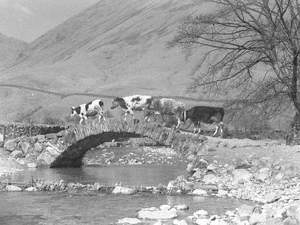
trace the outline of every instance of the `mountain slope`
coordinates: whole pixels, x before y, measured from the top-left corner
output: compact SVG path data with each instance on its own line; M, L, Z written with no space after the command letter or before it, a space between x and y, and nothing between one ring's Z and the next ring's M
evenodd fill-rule
M2 67L10 62L14 61L17 57L19 53L25 49L27 45L28 44L22 41L9 37L8 37L0 33L0 68Z
M167 44L176 34L177 28L185 17L194 13L202 13L208 10L201 1L187 0L103 0L68 20L42 36L30 44L5 74L0 78L2 82L14 83L65 91L80 90L84 92L97 92L107 94L125 95L135 93L142 93L164 95L186 95L186 89L191 81L190 76L197 63L198 55L193 55L187 60L181 48L167 48Z

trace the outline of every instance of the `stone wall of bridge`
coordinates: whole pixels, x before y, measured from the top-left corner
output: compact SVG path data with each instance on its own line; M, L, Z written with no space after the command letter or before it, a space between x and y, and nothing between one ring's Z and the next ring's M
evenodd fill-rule
M148 137L154 140L156 145L170 146L182 154L185 155L192 152L200 152L206 139L204 136L202 136L179 132L174 129L164 127L160 124L156 123L148 123L144 122L134 123L131 121L127 122L122 120L113 119L109 119L101 123L94 121L84 125L74 125L69 128L53 134L40 135L29 137L19 137L6 143L5 149L12 152L11 154L18 154L25 158L29 159L38 166L57 167L77 167L81 166L83 157L88 150L105 142L118 141L124 141L134 137Z

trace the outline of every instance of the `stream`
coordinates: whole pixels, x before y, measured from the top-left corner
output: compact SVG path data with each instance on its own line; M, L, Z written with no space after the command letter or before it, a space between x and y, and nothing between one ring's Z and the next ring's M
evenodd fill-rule
M225 211L234 209L241 205L243 201L232 199L209 197L203 197L187 195L175 196L169 196L157 194L149 194L119 195L90 192L86 193L20 192L0 192L0 225L6 225L63 224L69 225L82 224L91 224L106 225L115 224L120 219L126 217L136 217L137 211L142 208L155 206L158 207L163 204L175 205L178 204L185 204L189 206L189 210L179 215L179 218L183 218L197 210L202 209L206 210L211 214L223 214ZM184 173L185 164L179 161L167 164L120 165L117 158L111 165L101 166L87 166L80 168L67 168L53 169L47 168L29 169L16 173L4 179L10 182L30 182L32 178L53 181L63 180L66 182L93 183L97 182L101 184L113 185L117 183L121 183L128 186L149 185L157 186L161 184L167 185L169 181ZM103 151L94 151L87 156L95 158L95 155L103 155ZM135 154L138 150L125 149L123 154Z

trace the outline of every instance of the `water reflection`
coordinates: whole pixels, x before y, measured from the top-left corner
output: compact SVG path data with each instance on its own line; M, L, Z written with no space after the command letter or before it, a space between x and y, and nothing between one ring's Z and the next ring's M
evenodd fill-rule
M37 179L41 179L50 181L59 180L63 180L66 182L70 182L91 183L98 182L102 184L114 185L116 182L121 183L125 185L130 185L134 186L139 185L150 185L167 184L171 180L176 178L177 176L182 175L182 171L184 171L184 165L176 165L172 166L166 165L138 165L134 166L119 166L97 167L73 168L66 168L54 169L46 168L34 169L30 169L11 175L8 179L8 181L15 182L30 182L32 178Z

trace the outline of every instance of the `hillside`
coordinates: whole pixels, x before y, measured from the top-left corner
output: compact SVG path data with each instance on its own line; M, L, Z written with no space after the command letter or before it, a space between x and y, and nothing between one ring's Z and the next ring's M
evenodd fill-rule
M31 43L5 74L1 76L1 82L23 84L27 84L56 90L73 91L79 89L86 92L97 90L98 93L131 94L133 90L138 93L175 94L179 95L186 94L186 86L190 82L189 77L195 66L197 57L186 59L181 49L177 48L168 49L167 44L173 38L182 19L196 12L201 13L201 8L205 8L200 1L160 0L130 0L126 1L120 0L103 0L79 14L71 18Z
M121 95L142 94L208 98L204 93L193 93L188 90L195 72L198 68L199 58L203 55L203 51L195 51L187 52L179 47L168 48L168 42L172 40L178 31L178 27L187 16L206 13L213 9L205 1L195 0L101 0L96 4L44 34L28 45L9 66L6 70L0 72L0 85L5 84L28 87L27 89L21 88L1 87L0 92L0 98L4 100L0 102L0 121L31 118L41 121L45 116L63 118L69 113L70 107L89 100L96 96L67 95L71 93L87 93L116 96ZM105 104L109 106L111 100L107 99ZM198 102L188 102L188 104L201 104ZM35 89L40 89L46 92L36 92ZM51 94L52 91L59 94Z
M14 61L17 57L20 52L24 50L27 45L28 44L22 41L9 37L8 37L0 33L0 68L5 67L3 66Z

